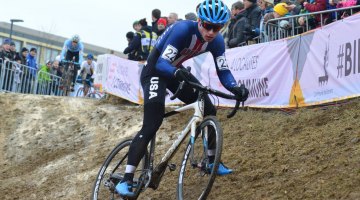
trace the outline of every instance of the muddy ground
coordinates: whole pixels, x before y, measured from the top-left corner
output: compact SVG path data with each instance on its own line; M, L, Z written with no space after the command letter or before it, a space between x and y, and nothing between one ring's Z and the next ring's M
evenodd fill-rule
M226 119L227 109L218 109L218 116L224 131L224 145L222 159L235 172L231 175L217 178L211 193L208 199L267 199L347 199L351 200L360 199L360 99L353 100L323 107L297 109L287 112L278 110L250 109L240 112L232 119ZM89 199L95 178L100 166L111 149L123 138L132 135L141 127L143 108L114 98L99 101L88 99L41 96L18 94L0 93L0 199L24 199L28 200L43 199ZM179 130L186 121L189 113L177 115L165 120L158 134L159 154L171 144L171 139L176 138L173 130ZM139 199L174 199L178 172L167 172L157 191L149 189ZM182 151L174 160L175 164L179 164Z

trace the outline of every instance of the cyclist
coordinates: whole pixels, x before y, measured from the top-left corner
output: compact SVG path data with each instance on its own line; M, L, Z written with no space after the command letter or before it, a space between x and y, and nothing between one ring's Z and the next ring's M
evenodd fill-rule
M81 72L82 82L84 86L84 97L87 95L90 88L92 84L93 80L92 76L93 76L95 68L96 63L92 60L94 59L93 55L89 53L87 56L87 60L82 62L81 67L80 74Z
M75 60L74 61L78 63L82 63L83 59L83 55L84 47L83 43L80 41L80 37L77 35L73 35L72 37L64 42L64 45L61 54L60 58L61 60L72 61L75 56ZM77 64L75 64L74 75L73 73L72 84L70 88L72 92L76 79L76 77L80 68L81 67Z
M168 27L165 31L159 38L154 48L147 59L147 63L142 70L141 79L144 95L144 115L143 124L141 129L134 138L129 148L128 159L124 177L121 182L116 185L116 192L122 196L130 197L134 195L131 188L135 170L141 159L144 155L149 142L155 135L158 129L162 123L165 110L165 102L166 88L175 93L180 81L187 80L194 82L200 82L180 64L186 60L204 52L209 52L213 55L217 73L221 82L225 88L240 98L244 101L248 98L248 91L244 86L239 87L229 69L225 57L225 46L223 36L218 32L230 18L230 12L225 4L220 0L205 0L200 5L198 11L198 16L199 20L197 22L188 20L180 21ZM185 86L178 98L185 103L189 104L197 100L198 95L191 87ZM209 97L206 97L204 115L216 115L216 110ZM233 170L226 168L224 164L220 163L217 174L222 175L229 174ZM208 157L210 163L214 162L215 146L209 145ZM209 138L210 141L215 138ZM210 167L214 165L210 164Z

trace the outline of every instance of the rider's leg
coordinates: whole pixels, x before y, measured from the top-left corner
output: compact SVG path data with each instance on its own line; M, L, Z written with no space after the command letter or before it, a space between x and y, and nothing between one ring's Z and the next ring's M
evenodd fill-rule
M128 160L123 180L120 182L116 188L117 192L122 195L129 196L134 194L129 190L127 186L131 185L134 175L135 170L141 160L145 154L148 145L151 140L155 135L161 124L163 120L165 109L164 105L165 99L166 84L164 80L160 77L151 77L143 79L142 83L144 94L144 114L143 125L141 129L134 138L130 146L128 156Z
M89 87L90 88L85 82L84 87L84 97L86 97L89 91Z
M74 73L73 80L72 80L74 87L76 83L76 79L78 75L78 73L80 66L77 64L75 64L74 67ZM74 57L75 57L74 61L78 63L79 63L79 52L72 52L73 56Z

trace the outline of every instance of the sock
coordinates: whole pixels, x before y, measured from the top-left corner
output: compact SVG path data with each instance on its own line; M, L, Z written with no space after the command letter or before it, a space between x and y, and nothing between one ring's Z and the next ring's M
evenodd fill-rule
M133 181L134 173L125 173L124 177L121 181L121 183L125 182L132 183Z
M210 163L214 163L215 156L208 156L209 162Z

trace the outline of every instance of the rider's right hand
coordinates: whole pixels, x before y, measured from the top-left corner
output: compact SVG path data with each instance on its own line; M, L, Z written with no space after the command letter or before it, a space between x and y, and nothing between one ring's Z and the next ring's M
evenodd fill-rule
M239 86L235 86L231 91L237 98L239 98L240 101L243 102L247 100L249 94L249 90L246 88L244 84L241 84L240 88Z
M184 80L188 81L190 80L190 76L191 74L187 69L183 68L179 68L175 71L174 75L176 79L180 82L184 81Z

